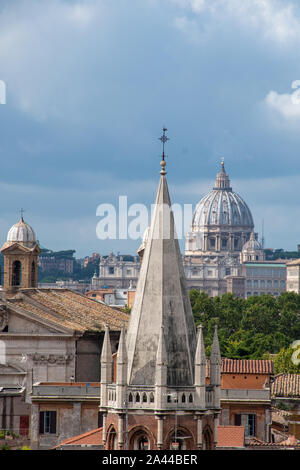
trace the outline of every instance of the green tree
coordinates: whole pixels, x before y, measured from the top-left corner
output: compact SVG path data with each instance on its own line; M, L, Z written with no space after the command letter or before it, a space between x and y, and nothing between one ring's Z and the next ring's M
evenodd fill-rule
M295 350L290 346L287 348L282 348L273 360L274 360L274 370L275 374L284 373L299 374L300 372L300 365L297 365L293 363L292 358L292 354L293 354Z

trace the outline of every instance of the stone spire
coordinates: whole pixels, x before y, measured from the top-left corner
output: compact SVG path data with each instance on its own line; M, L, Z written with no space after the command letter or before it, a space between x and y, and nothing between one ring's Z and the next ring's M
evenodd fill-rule
M161 160L161 175L147 241L144 253L133 307L128 328L127 337L128 365L128 383L136 385L155 385L159 345L162 325L164 328L167 386L186 386L194 384L194 358L196 346L196 335L193 316L189 299L178 241L175 231L174 220L166 178L166 161Z
M215 329L211 351L210 362L210 384L214 386L214 407L220 407L220 402L221 370L221 357L218 338L218 334L217 325L215 325Z
M232 190L232 188L230 186L230 180L228 174L226 173L224 164L224 160L222 158L221 165L221 169L219 173L217 174L216 179L215 185L214 189L220 190L221 189Z
M206 376L206 358L204 342L203 336L202 325L197 328L198 332L197 347L195 357L195 385L198 397L198 401L200 408L205 408L205 398Z
M101 379L100 377L101 383L101 406L107 406L107 385L112 383L112 353L110 340L109 333L109 327L106 325L104 338L102 347L101 360Z
M127 352L125 336L125 329L123 323L120 336L118 349L116 361L117 362L116 381L116 392L117 408L123 408L126 399L127 377Z

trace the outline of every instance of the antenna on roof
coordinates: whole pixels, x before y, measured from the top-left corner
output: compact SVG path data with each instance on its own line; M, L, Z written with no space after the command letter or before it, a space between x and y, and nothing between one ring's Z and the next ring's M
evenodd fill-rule
M261 243L263 250L264 248L265 243L264 230L264 219L262 219L262 234Z

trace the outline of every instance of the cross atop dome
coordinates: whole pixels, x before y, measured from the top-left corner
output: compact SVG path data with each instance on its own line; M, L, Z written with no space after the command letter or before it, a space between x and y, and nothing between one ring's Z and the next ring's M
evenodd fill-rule
M22 207L20 210L20 216L21 214L20 221L24 222L24 218L23 217L25 211Z

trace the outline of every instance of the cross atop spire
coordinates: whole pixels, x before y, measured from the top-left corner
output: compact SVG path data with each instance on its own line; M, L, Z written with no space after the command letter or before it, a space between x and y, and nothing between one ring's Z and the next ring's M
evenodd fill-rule
M23 216L25 211L22 207L20 210L20 213L21 217L20 218L22 222L24 221Z
M166 164L165 159L166 156L164 151L165 147L165 143L169 140L170 140L166 135L167 128L163 127L163 135L158 139L162 141L163 146L162 159L160 163L162 169L161 169L160 173L163 175L167 174L166 173L165 168Z

